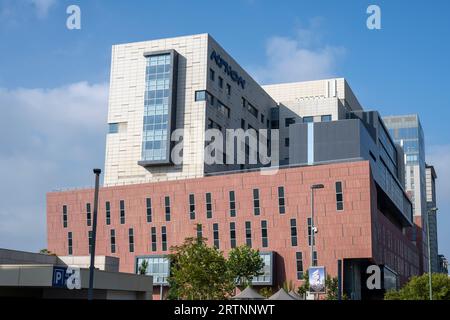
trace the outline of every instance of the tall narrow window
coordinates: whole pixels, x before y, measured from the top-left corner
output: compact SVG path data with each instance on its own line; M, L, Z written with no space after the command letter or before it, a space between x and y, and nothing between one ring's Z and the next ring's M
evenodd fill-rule
M129 252L134 252L134 233L133 228L129 228L129 234L128 232L129 238Z
M297 246L297 232L296 219L290 219L291 238L291 245L293 246Z
M151 230L151 250L153 251L157 251L157 245L156 241L157 243L156 227L152 227Z
M246 244L248 247L252 247L252 236L251 227L251 223L250 221L246 221L245 224L245 228Z
M302 280L304 277L303 265L303 261L302 252L296 252L296 264L297 278L298 280Z
M146 198L146 212L147 222L150 223L152 222L152 203L151 198Z
M68 216L67 205L63 205L62 209L63 217L63 228L67 228L68 224Z
M86 203L86 214L87 222L87 226L91 226L92 215L91 214L91 205L90 203Z
M236 237L235 222L230 222L230 242L231 248L235 248L236 246Z
M112 229L110 231L110 247L111 253L115 253L116 251L116 240L115 231L116 230Z
M279 212L280 214L284 214L285 212L285 200L284 191L284 187L280 186L279 188L278 186L278 198Z
M215 80L215 71L214 70L210 68L210 80L213 81Z
M195 218L195 195L193 194L189 194L189 215L191 220L194 220Z
M307 218L308 234L308 245L311 246L312 238L312 227L311 218ZM315 236L314 238L314 246L315 244Z
M73 245L72 232L68 232L68 255L72 255L73 253Z
M170 207L170 198L171 197L167 196L165 198L165 217L166 221L170 221L171 208Z
M227 94L230 95L231 93L231 85L227 83L226 86L227 90Z
M336 207L338 211L340 211L344 209L343 202L343 197L342 182L339 181L335 183L336 193Z
M219 76L218 78L219 82L219 87L222 88L223 88L223 78Z
M88 232L88 250L89 254L91 254L92 246L93 239L92 238L92 232L90 229Z
M268 235L267 226L267 222L266 220L262 220L261 223L261 231L262 243L262 247L268 247Z
M213 233L214 245L218 250L220 246L219 237L219 228L218 223L214 223L213 226Z
M125 224L125 204L124 200L120 200L120 222L121 224Z
M111 213L110 202L108 201L106 201L105 206L105 211L106 225L110 225L111 223Z
M317 251L314 251L313 254L313 266L317 266L318 264L318 256Z
M208 219L212 218L212 198L211 193L206 193L205 197L206 203L206 215Z
M229 197L230 215L231 217L235 217L236 215L236 208L235 193L234 191L230 191L229 193Z
M197 239L201 239L203 238L202 229L202 224L197 224L196 227L197 235Z
M167 235L166 226L162 226L161 229L161 233L162 247L162 251L167 251Z
M253 201L254 211L254 215L260 215L260 206L259 193L259 189L253 189Z

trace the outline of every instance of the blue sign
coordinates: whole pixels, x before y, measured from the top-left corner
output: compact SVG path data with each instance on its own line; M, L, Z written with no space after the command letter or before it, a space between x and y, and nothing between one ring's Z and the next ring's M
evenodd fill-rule
M230 64L226 61L218 54L217 54L214 49L210 56L210 59L215 61L215 62L219 68L223 67L226 74L229 75L232 80L242 87L242 89L245 89L245 80L240 76L238 74L235 70L233 70Z
M66 287L66 281L69 275L69 274L66 273L67 269L67 267L62 267L54 266L53 268L52 287L57 287L61 288Z
M310 292L313 293L326 293L325 287L325 283L326 277L325 267L321 266L317 266L319 267L310 267L308 271L309 276Z

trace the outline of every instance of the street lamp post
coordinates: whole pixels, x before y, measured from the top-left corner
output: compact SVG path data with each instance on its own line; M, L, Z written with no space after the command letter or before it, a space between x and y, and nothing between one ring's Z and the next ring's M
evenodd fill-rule
M95 175L95 183L94 200L93 223L92 232L90 260L89 277L88 300L93 300L93 286L94 280L95 258L96 237L97 219L98 204L99 182L99 177L102 169L94 169L93 171Z
M311 188L311 218L310 216L311 222L311 257L310 266L313 267L314 265L314 254L315 234L316 230L314 222L314 190L317 189L323 189L325 185L321 184L313 184L315 185L311 185L310 190Z
M434 212L435 213L437 212L438 208L434 207L427 210L427 231L428 257L428 261L429 289L429 299L433 301L432 285L432 281L431 258L431 254L430 235L430 213Z

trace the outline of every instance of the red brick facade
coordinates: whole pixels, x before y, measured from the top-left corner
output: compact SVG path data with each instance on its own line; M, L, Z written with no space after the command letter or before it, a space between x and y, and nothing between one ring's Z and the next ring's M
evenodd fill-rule
M298 285L296 265L296 252L302 252L304 271L310 264L310 248L308 244L308 231L307 220L310 216L310 185L318 183L324 184L325 188L315 191L315 224L318 229L315 248L318 253L318 265L325 265L329 274L335 276L337 272L337 259L367 259L376 264L387 264L404 279L418 272L417 250L397 226L393 224L377 209L376 188L372 178L369 161L362 161L325 165L282 169L273 175L262 175L258 172L240 173L185 180L100 188L96 254L120 257L120 271L135 272L135 255L168 254L161 247L161 227L166 226L168 247L182 243L185 238L196 235L196 223L202 224L204 237L213 245L213 223L219 223L220 249L227 253L230 249L230 222L236 222L236 245L245 245L245 221L251 221L252 247L265 251L276 251L275 268L276 280L278 284L291 280ZM68 232L73 232L73 255L88 255L88 229L86 215L86 203L91 203L93 212L93 189L72 191L48 193L47 200L48 249L59 255L68 255ZM335 184L341 180L343 189L344 209L337 212ZM280 215L278 204L278 186L284 186L286 213ZM259 189L261 214L255 217L253 207L253 191ZM268 228L268 248L262 248L261 220L266 220ZM232 189L236 194L236 217L230 217L229 193ZM291 246L291 218L296 218L298 245ZM151 251L150 238L151 227L157 227L157 251ZM195 221L189 218L189 197L191 193L195 194ZM205 197L208 191L212 196L212 218L207 219ZM116 253L112 254L110 250L110 229L116 229ZM148 223L146 217L146 198L152 198L152 222ZM105 225L105 201L111 203L111 225ZM120 224L119 213L119 200L125 201L125 224ZM164 196L170 196L170 221L165 220ZM129 252L128 228L134 228L134 253ZM68 228L63 227L63 205L67 205Z

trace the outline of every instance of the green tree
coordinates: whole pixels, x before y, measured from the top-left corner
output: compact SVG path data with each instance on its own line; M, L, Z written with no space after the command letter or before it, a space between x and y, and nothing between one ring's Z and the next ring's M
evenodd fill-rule
M260 294L266 298L268 298L273 295L273 292L271 287L262 287L264 288L260 289L259 294Z
M327 295L326 299L329 300L338 300L338 278L336 277L330 277L328 274L325 282Z
M147 260L143 260L140 265L139 268L139 274L144 275L146 274L148 267L148 262Z
M251 284L253 278L263 274L262 270L264 266L264 262L259 253L259 250L255 250L245 245L238 247L234 248L229 252L228 263L227 261L228 268L231 273L235 278L238 285L245 287Z
M203 300L208 299L224 299L228 297L234 288L234 279L233 275L228 269L226 260L223 255L223 253L214 247L208 247L205 242L205 238L200 236L195 238L187 238L181 246L172 247L170 256L171 266L171 273L168 279L170 287L168 297L173 299Z
M303 274L303 279L304 281L302 285L298 287L297 292L301 297L306 297L306 295L309 290L309 274L307 269Z
M413 276L408 283L404 287L399 290L388 291L385 295L385 300L429 300L429 274L424 274L420 276ZM433 273L432 277L433 300L450 300L450 280L447 274L443 274Z
M52 252L45 248L43 249L42 249L38 252L41 254L43 254L55 256L57 255L53 253Z

